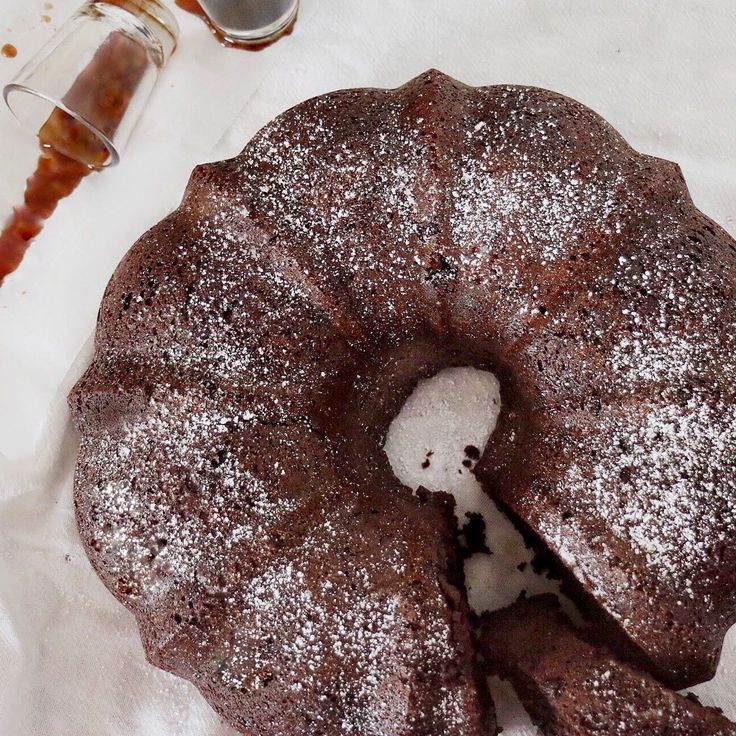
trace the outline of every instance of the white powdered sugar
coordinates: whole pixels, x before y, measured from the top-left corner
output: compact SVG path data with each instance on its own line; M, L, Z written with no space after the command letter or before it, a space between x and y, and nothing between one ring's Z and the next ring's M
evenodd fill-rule
M597 461L589 468L573 461L562 481L574 496L582 514L593 514L604 521L614 536L630 544L643 555L655 575L669 579L669 585L693 598L696 585L708 581L700 580L701 571L717 557L718 551L728 544L728 531L736 522L736 477L720 477L715 468L727 467L736 453L736 406L709 407L700 396L695 396L683 407L671 404L606 412L600 418L600 434L587 446L595 451Z

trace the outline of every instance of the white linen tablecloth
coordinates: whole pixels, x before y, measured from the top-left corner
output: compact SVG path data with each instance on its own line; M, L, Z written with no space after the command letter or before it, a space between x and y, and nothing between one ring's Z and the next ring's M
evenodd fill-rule
M102 588L83 554L74 525L71 490L76 444L65 403L66 392L89 360L91 334L99 300L113 268L138 235L175 207L194 163L236 154L255 131L277 113L307 97L344 86L396 86L432 66L471 84L512 83L545 86L580 100L606 117L637 149L680 162L697 206L736 235L736 8L730 0L626 0L602 4L591 0L305 0L295 33L259 54L220 49L197 19L176 11L183 29L181 42L119 167L86 180L68 201L63 202L19 269L0 290L0 734L14 736L226 736L230 734L191 686L146 664L132 617ZM0 43L13 42L21 52L15 60L0 58L0 83L4 83L74 8L78 0L58 0L50 11L41 0L3 0ZM8 112L0 109L0 216L18 201L36 155L32 138L17 130ZM442 416L458 428L449 437L428 419L421 441L449 455L469 442L466 419L477 416L477 404L448 406L429 390L407 414L407 432L418 414ZM732 630L716 681L696 689L707 703L716 703L736 719L736 630ZM501 688L500 710L509 735L522 736L533 733L507 688ZM439 464L424 484L446 485L449 476ZM466 388L476 380L468 373Z

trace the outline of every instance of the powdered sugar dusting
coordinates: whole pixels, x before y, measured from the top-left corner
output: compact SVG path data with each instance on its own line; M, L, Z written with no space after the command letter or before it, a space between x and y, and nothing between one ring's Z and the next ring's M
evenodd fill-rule
M576 496L583 512L594 513L606 522L615 536L633 545L645 558L655 574L670 577L671 584L694 597L693 587L703 566L708 564L728 542L728 530L736 521L733 499L736 495L736 478L712 476L712 468L725 467L736 452L736 407L710 407L695 396L683 408L676 405L655 406L641 414L634 409L607 412L600 420L604 431L591 447L595 449L597 460L589 473L575 462L568 469L563 481ZM619 493L612 492L614 487L621 488Z
M583 685L598 711L587 716L591 720L600 717L602 712L610 717L609 734L624 736L653 729L675 736L689 736L694 733L706 732L715 736L731 736L736 731L726 723L726 719L715 712L705 717L719 722L705 725L702 706L687 700L675 693L663 689L653 682L611 660L602 659L593 662Z

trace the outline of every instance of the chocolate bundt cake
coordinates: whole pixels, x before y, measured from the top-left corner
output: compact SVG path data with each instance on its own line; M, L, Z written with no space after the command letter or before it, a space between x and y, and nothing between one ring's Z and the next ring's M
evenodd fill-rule
M651 677L616 659L607 648L590 642L562 613L554 595L543 595L521 601L507 608L484 617L480 638L480 646L489 663L489 668L510 679L526 708L546 736L736 736L736 726L718 710L702 706L695 700L665 688Z
M477 671L447 498L416 497L396 481L381 449L382 433L418 380L446 366L468 364L494 371L501 381L503 407L499 425L477 469L488 489L562 563L577 593L626 653L673 684L684 685L712 674L726 628L736 619L736 317L736 244L693 207L677 165L636 153L599 116L572 100L542 90L517 87L470 88L432 70L397 90L351 89L307 101L270 123L235 159L196 168L181 207L135 244L110 281L100 311L94 360L69 399L82 436L75 491L79 528L91 561L110 590L135 613L150 661L195 682L216 709L246 734L487 734L492 715Z

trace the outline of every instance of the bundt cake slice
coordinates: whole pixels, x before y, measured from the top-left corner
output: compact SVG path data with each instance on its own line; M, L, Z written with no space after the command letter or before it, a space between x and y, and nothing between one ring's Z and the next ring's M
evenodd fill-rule
M735 736L736 726L718 710L700 705L697 701L667 689L650 676L616 659L609 649L589 642L572 624L560 609L557 599L550 594L527 599L483 617L480 638L481 649L487 659L489 670L509 678L532 718L547 736Z

